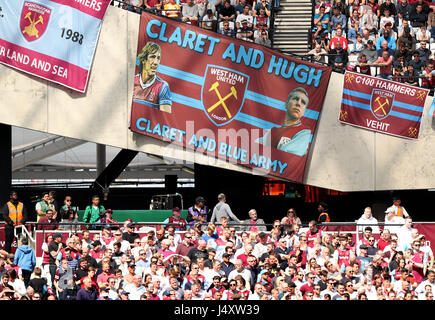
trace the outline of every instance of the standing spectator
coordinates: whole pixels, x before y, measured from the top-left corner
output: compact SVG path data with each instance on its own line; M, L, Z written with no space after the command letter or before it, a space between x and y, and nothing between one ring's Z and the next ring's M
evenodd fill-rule
M27 210L23 203L18 201L18 195L16 191L11 191L9 197L10 195L10 201L5 204L2 208L2 213L3 219L5 223L5 244L4 248L9 254L11 251L11 249L14 238L14 231L15 227L25 224L27 217Z
M69 214L69 210L71 210L73 211L75 215L74 216L75 219L79 219L78 218L77 208L72 206L72 198L70 195L66 195L64 199L64 205L60 208L59 213L60 219L57 221L59 222L65 219L68 219Z
M187 1L184 5L183 3L182 12L182 21L187 23L190 24L198 26L199 25L198 21L199 13L199 9L197 5L198 4L195 4L193 0L187 0Z
M88 223L94 223L99 219L101 215L105 213L105 208L100 203L100 198L97 194L92 197L92 204L87 206L85 210L83 218L83 222Z
M15 253L14 260L14 264L19 266L22 271L22 275L26 289L30 280L31 275L33 272L36 265L36 257L33 249L28 246L28 239L24 237L21 241L21 246L18 247Z
M53 211L53 218L56 219L57 213L54 208L53 204L50 203L50 197L49 192L44 192L42 195L42 200L38 202L35 206L35 210L37 215L37 223L41 217L45 216L47 211L50 209L54 210Z
M90 278L86 278L83 283L84 285L84 287L79 290L76 297L76 300L97 300L98 293L97 292L97 291L93 285L92 281Z
M359 224L370 225L371 228L373 233L379 234L380 230L379 231L378 223L377 219L373 217L371 207L366 207L363 214L356 223ZM362 232L367 226L361 226L358 231L358 232Z
M215 223L215 221L220 221L222 217L226 217L228 220L231 219L240 224L240 220L235 216L230 207L226 202L226 198L225 194L222 193L218 195L218 204L214 207L213 212L210 223ZM247 29L247 20L245 24L245 25ZM251 32L252 34L252 30L251 28Z
M62 259L61 263L59 267L56 272L53 283L55 287L57 292L58 292L59 300L70 300L74 299L76 295L75 290L74 274L68 263L67 259Z
M57 268L58 268L57 263L57 257L63 246L62 239L63 236L59 233L55 233L53 237L54 241L48 245L49 259L49 269L51 277L51 283L53 284ZM66 261L65 259L66 263L69 263Z

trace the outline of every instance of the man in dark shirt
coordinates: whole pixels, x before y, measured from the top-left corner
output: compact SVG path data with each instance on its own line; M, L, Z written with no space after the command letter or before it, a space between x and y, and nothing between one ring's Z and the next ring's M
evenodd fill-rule
M236 12L234 6L232 6L230 0L226 0L223 8L220 10L219 15L219 20L222 21L234 21L236 16Z
M126 227L127 231L123 233L122 238L127 241L131 244L133 244L135 239L140 239L140 235L134 232L134 226L132 223L128 223Z
M90 278L86 278L83 283L84 285L84 287L79 290L76 297L76 300L96 300L98 294L95 288L92 283L92 281Z
M387 9L389 10L391 16L395 16L397 11L396 10L396 6L390 1L392 0L386 0L385 2L380 5L380 15L383 16L384 16L384 10Z
M427 44L426 41L422 41L421 40L419 49L417 49L417 51L419 54L420 60L424 63L426 63L428 61L431 54L431 51L427 48Z
M226 275L227 279L231 271L235 270L235 265L229 261L231 256L229 253L224 253L222 256L221 270L225 272L225 277Z
M429 5L426 0L416 0L412 5L412 9L413 11L417 11L417 6L420 5L422 6L422 13L426 14L427 16L429 13L430 9Z
M413 52L413 60L410 61L408 66L411 65L412 65L414 70L417 74L421 73L425 66L425 64L420 58L418 51L414 51L416 52ZM412 76L412 75L413 74L409 75Z
M346 50L345 50L341 47L341 43L337 40L336 47L328 52L330 56L329 59L331 67L332 66L338 69L345 69L343 68L347 65L348 59L348 55Z
M405 27L404 32L404 33L398 40L398 45L400 46L401 43L404 43L407 49L413 51L415 50L416 46L416 42L415 38L411 35L410 31L410 27Z
M403 14L403 18L409 20L409 15L412 9L412 7L408 2L408 0L401 0L400 3L398 3L396 7L396 11Z
M415 27L420 27L426 25L427 17L428 19L428 14L423 12L423 5L421 4L416 3L417 5L415 9L410 14L410 20L412 27L417 28Z
M219 28L219 33L227 36L234 37L235 37L235 33L234 29L231 29L229 25L229 21L224 21L222 25L224 26L220 29Z
M241 23L242 23L242 27L237 30L236 38L247 41L252 42L253 42L253 31L252 27L249 27L248 22L245 18Z
M202 258L207 259L208 257L208 253L206 249L207 244L206 241L202 240L201 239L198 243L198 247L195 247L190 250L187 255L187 256L191 261L192 263L196 263L196 262L199 257L204 257Z
M62 243L62 238L63 236L59 233L55 233L53 237L54 241L48 245L49 259L49 269L52 283L53 283L57 268L56 259L57 261L57 256L62 248L66 246Z
M88 266L88 262L85 258L81 258L79 262L79 268L76 269L74 273L74 280L78 286L79 284L80 286L80 280L88 275L88 271L89 267Z

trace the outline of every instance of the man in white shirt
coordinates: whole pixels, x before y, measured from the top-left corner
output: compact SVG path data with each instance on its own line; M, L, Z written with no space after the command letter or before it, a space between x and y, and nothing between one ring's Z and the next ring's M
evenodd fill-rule
M411 248L412 238L412 229L413 231L412 224L412 219L410 218L406 218L405 221L404 225L397 230L398 241L398 245L399 249L403 251L409 248Z
M377 219L372 216L372 211L370 207L366 207L363 214L359 219L357 222L357 225L369 225L372 229L372 233L378 234L380 232ZM358 228L358 232L363 232L366 226L362 226Z
M107 247L113 251L114 251L113 244L116 242L120 242L121 244L120 252L126 253L128 249L132 248L131 247L130 242L127 241L122 239L122 234L120 230L116 230L114 234L115 238Z
M425 295L426 293L426 286L428 285L432 287L432 292L435 293L435 271L431 271L433 270L429 271L427 276L427 280L421 282L415 290L415 293L420 296L421 295Z
M403 225L405 221L404 220L403 218L395 216L395 213L394 208L390 207L385 211L386 215L385 216L385 224L394 224L393 225L393 226L388 225L384 225L386 226L384 228L389 230L391 234L392 233L397 233L399 228ZM398 225L396 226L394 226L394 225Z
M258 236L259 238L259 242L255 245L252 253L255 257L259 259L262 255L268 251L267 248L266 242L267 240L267 234L263 232L260 232Z
M246 4L243 8L243 12L237 16L236 23L236 28L238 29L242 27L241 22L246 19L248 23L248 27L252 28L253 26L254 17L251 15L249 13L250 8L248 4Z
M409 217L409 215L404 207L400 205L401 203L401 201L399 197L393 197L393 205L390 207L388 208L393 208L394 210L395 216L405 218Z

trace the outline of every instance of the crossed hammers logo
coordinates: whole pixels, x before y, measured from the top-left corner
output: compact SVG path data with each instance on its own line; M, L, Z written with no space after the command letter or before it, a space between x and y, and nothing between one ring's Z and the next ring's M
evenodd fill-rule
M35 22L36 19L31 20L31 12L28 12L25 17L25 19L28 19L30 23L30 25L26 26L23 31L23 34L26 33L30 36L36 36L38 39L39 37L39 32L36 28L36 25L40 23L44 23L43 17L40 15L39 14L39 19Z
M378 108L374 110L375 114L379 109L381 109L384 115L388 115L387 114L384 109L385 104L386 105L389 105L389 100L390 99L386 98L384 103L381 103L380 101L380 97L378 96L375 100L375 102L377 102L379 106Z
M226 95L226 96L222 98L220 91L218 90L219 82L216 81L210 88L209 91L210 92L214 90L216 94L219 99L219 101L214 104L214 105L207 109L208 112L210 112L219 106L222 105L226 113L231 120L232 116L225 102L228 99L232 96L234 96L237 101L237 91L234 87L233 85L231 88L231 92Z

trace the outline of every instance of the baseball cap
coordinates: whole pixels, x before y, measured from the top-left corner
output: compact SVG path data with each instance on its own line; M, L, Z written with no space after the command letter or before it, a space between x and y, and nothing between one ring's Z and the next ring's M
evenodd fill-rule
M244 19L240 22L243 23L247 23L247 19Z
M60 233L56 233L52 236L55 238L56 238L60 237L63 238L63 235Z
M127 226L127 228L133 228L134 227L133 223L128 223Z
M367 44L371 44L372 46L373 42L372 40L368 40L367 43Z
M205 198L201 196L198 196L195 200L195 202L205 201Z
M392 23L390 22L388 22L384 25L387 26L392 26Z
M124 290L120 293L124 295L129 295L129 292L128 292Z
M360 249L366 249L367 251L368 247L368 246L363 244L361 246L360 244Z
M135 263L133 262L132 262L128 264L128 267L135 267Z
M106 224L104 227L104 229L111 229L111 225L110 224Z
M109 213L112 214L113 213L112 209L107 209L105 213Z
M224 257L230 257L231 255L227 253L225 253L221 256Z

